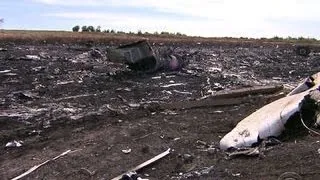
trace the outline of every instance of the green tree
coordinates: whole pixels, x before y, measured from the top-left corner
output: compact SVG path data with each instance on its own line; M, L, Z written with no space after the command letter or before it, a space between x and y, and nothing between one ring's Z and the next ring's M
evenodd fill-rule
M89 31L87 26L82 26L81 30L82 28L82 32L88 32Z
M88 26L88 31L91 32L95 32L95 28L92 26Z
M97 32L101 32L101 26L97 26L96 31Z
M74 32L79 32L80 28L80 27L81 26L77 25L73 27L72 30Z

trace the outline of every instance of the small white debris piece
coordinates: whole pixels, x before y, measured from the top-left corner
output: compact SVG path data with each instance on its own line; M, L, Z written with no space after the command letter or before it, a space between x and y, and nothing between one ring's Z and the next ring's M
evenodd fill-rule
M208 71L214 73L218 73L222 71L222 69L220 68L214 67L210 67L209 66Z
M1 72L0 70L0 74L4 73L8 73L12 71L10 70L2 70Z
M192 94L191 92L187 92L175 90L173 90L173 92L181 94L189 95L193 95Z
M61 81L56 83L58 84L56 85L64 85L74 83L74 81Z
M185 83L177 83L175 84L171 84L160 86L163 88L165 88L177 86L182 86L187 84Z
M63 108L63 111L73 113L77 112L76 111L76 109L72 108Z
M318 151L318 154L320 154L320 148L316 151Z
M40 57L36 55L26 55L26 57L25 55L26 59L33 60L40 60Z
M125 154L129 154L132 150L130 148L122 150L123 153Z
M136 108L140 107L140 104L136 103L129 103L128 106L132 108Z
M137 180L148 180L150 179L146 179L144 178L138 177Z
M157 79L161 79L161 76L154 76L156 77L152 77L151 79L156 80Z
M174 94L170 91L164 90L161 92L166 93L170 95Z
M4 146L7 147L21 147L23 143L23 141L18 141L14 140L14 141L9 142Z
M240 177L241 175L241 173L232 173L232 176L235 177Z

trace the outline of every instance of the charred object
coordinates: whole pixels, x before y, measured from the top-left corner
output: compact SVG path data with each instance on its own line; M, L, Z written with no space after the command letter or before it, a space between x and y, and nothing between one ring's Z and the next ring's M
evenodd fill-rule
M114 62L127 64L129 69L136 71L140 71L148 73L151 73L161 69L172 70L177 70L182 67L182 60L178 56L171 54L166 53L162 54L157 51L154 51L150 45L146 40L142 40L137 42L120 46L116 48L111 48L107 50L107 56L110 61Z

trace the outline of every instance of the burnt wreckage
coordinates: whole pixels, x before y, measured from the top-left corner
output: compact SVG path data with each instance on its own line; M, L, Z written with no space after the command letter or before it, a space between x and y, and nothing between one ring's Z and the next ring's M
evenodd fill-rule
M155 50L151 48L150 44L145 40L144 40L133 43L124 45L114 48L107 49L107 56L110 61L120 63L124 63L128 65L128 68L134 71L140 71L150 73L160 70L166 70L173 71L181 69L185 63L182 57L176 54L173 54L172 50L167 50L159 49Z

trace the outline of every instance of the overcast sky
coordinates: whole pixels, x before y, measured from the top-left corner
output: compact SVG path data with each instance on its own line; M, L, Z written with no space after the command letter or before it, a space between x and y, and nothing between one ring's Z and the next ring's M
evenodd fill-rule
M4 18L4 22L0 27L6 29L68 30L71 30L74 25L91 25L96 26L100 25L104 29L114 29L118 31L130 31L137 32L138 30L151 32L160 31L178 32L190 35L210 37L219 37L223 36L234 37L269 37L280 36L285 37L289 36L296 37L302 36L307 37L314 37L320 40L320 1L316 0L0 0L0 18Z

